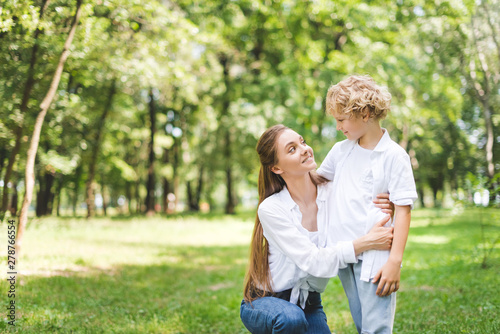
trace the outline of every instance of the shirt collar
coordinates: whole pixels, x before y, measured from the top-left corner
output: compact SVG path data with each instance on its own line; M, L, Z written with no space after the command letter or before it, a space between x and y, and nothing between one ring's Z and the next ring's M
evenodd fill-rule
M317 201L326 201L327 199L327 187L328 183L324 183L317 186ZM329 182L331 182L330 180Z
M280 197L287 209L292 210L295 206L299 207L296 203L292 198L286 186L285 185L281 192L279 193ZM327 183L316 186L318 187L317 188L317 197L316 201L326 201L327 199Z
M286 208L290 210L297 206L297 205L293 200L286 186L285 185L281 192L279 194L281 200L283 201Z
M383 132L384 132L382 137L374 149L375 152L382 152L386 151L389 147L392 140L391 139L388 132L385 128L382 128Z
M382 137L377 144L373 151L378 152L382 152L386 151L389 147L392 140L391 139L388 132L385 128L382 128L383 132L384 132ZM349 151L353 149L357 143L357 141L351 140L346 140L344 145L341 146L341 150L345 152Z

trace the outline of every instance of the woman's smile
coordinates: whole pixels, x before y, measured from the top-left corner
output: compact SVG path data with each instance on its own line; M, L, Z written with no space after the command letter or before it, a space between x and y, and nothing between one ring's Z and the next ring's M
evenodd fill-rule
M314 161L313 156L311 154L307 154L309 155L305 158L306 159L302 161L302 163L306 163L312 161Z

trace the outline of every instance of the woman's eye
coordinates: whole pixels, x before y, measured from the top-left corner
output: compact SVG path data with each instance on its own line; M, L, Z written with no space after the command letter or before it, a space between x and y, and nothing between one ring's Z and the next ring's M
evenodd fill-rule
M295 147L291 147L289 150L289 153L293 153L295 151Z

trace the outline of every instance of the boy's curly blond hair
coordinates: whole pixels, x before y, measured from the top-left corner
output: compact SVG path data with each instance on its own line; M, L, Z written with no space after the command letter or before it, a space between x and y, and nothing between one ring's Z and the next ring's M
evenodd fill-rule
M379 86L375 82L369 75L362 76L354 75L329 88L326 99L326 112L332 116L347 114L351 117L354 115L357 117L363 117L369 114L369 118L384 119L390 109L391 95L386 87Z

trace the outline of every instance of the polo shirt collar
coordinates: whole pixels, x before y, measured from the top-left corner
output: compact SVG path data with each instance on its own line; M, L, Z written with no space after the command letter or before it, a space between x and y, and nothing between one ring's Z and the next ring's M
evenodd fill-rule
M317 201L326 201L327 199L327 184L329 183L325 183L317 186ZM331 182L330 180L329 182Z
M374 149L374 152L383 152L387 150L389 148L392 141L387 130L384 128L382 128L383 132L384 132L382 137Z

